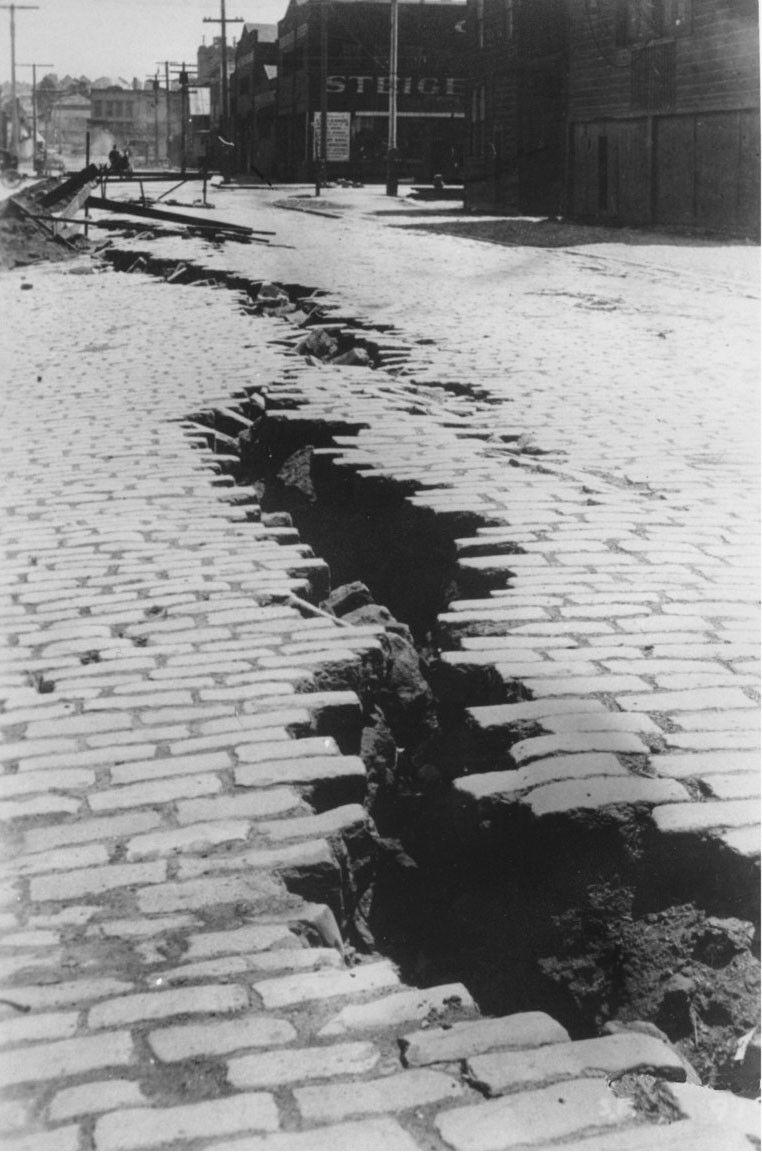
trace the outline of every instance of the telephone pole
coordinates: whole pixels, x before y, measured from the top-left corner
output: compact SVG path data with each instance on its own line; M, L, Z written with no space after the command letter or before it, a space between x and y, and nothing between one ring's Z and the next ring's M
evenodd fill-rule
M17 10L37 10L39 5L12 4L0 4L0 8L10 11L11 76L12 133L11 142L11 152L18 157L19 137L19 126L16 85L15 36L15 14Z
M386 195L396 197L398 190L397 157L397 96L398 74L398 21L399 17L398 0L391 0L390 31L389 97L388 116L388 145Z
M214 18L207 17L203 18L203 23L213 23L221 25L221 114L219 123L220 135L228 139L229 102L227 60L227 37L226 28L228 23L244 23L243 18L226 17L225 0L220 0L220 18Z
M180 88L181 106L180 112L181 128L181 174L185 174L187 163L187 127L190 116L189 103L189 87L197 78L191 77L183 61L179 66L173 66L172 70L178 73L178 80Z
M165 76L166 114L166 160L169 165L171 150L171 107L170 76L169 71L170 67L179 67L179 62L167 60L156 62L157 65L163 65Z
M160 85L158 73L157 71L153 77L146 77L146 80L151 83L154 99L153 105L154 115L154 162L158 168L159 162L159 99Z
M327 182L327 93L328 47L326 0L320 0L320 114L319 137L319 151L316 180L315 195L320 196L321 189Z
M36 63L20 64L19 67L31 67L33 78L32 101L33 129L33 138L32 161L33 171L37 171L37 67L51 68L55 65L44 63ZM47 151L47 142L46 140L45 151Z

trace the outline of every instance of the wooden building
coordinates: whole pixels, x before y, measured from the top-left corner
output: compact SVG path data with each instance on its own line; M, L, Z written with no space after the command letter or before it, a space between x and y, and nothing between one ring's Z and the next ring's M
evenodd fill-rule
M606 223L677 226L753 234L758 232L760 207L758 10L756 0L469 0L469 86L465 205L522 214L559 214Z
M234 68L230 83L230 102L233 139L236 147L236 169L245 173L256 171L269 175L273 171L274 159L275 108L277 77L277 43L278 33L276 25L245 23L235 49Z
M758 13L756 0L570 0L568 105L569 119L569 212L579 218L634 224L676 225L744 233L759 232L759 92Z
M566 0L469 0L468 31L468 60L467 139L464 172L464 195L467 208L536 214L556 214L562 211L564 192L564 165L566 129L567 15Z
M370 181L384 179L387 153L389 88L390 0L292 0L279 28L277 116L278 177L289 180L305 180L313 178L316 123L321 107L321 19L326 20L327 72L327 107L330 120L328 174ZM397 120L400 175L428 181L438 172L448 179L459 179L464 115L465 4L459 0L401 0L399 5L398 116Z

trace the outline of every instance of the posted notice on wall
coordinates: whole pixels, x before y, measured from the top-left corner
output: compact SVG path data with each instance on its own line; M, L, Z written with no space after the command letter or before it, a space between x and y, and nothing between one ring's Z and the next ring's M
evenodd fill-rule
M326 152L326 162L344 162L350 160L350 112L327 112ZM321 113L315 112L313 119L313 159L319 159L320 155L321 129Z

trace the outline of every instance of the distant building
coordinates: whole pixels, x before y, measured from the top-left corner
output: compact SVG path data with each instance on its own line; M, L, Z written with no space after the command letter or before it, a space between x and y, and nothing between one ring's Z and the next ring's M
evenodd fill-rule
M167 116L170 121L169 128L170 152L175 153L179 147L177 143L180 132L180 90L170 90L168 102L165 88L154 88L152 81L144 88L126 88L113 86L93 88L91 94L92 110L89 125L93 158L97 161L105 159L108 152L114 145L120 150L129 149L133 164L143 165L167 161Z
M210 45L202 44L197 51L197 79L200 84L208 87L210 95L210 118L213 126L219 126L224 119L222 105L222 37L215 37ZM226 56L228 87L230 91L230 82L235 65L235 42L227 45Z
M230 86L232 133L236 149L236 166L242 173L256 170L269 176L272 172L274 163L278 36L277 26L246 23L235 49L233 70Z
M389 0L337 0L323 7L322 0L292 0L278 27L277 149L279 178L297 180L313 178L316 125L320 110L321 15L326 18L327 60L327 105L330 121L329 174L372 180L384 178L388 135L390 8ZM400 2L399 9L398 110L398 150L401 174L428 180L437 172L451 179L459 177L464 125L465 4L456 2Z
M69 159L84 162L87 135L91 113L91 101L89 97L75 92L71 94L57 94L50 106L46 122L45 136L49 147L58 150Z
M569 211L576 216L602 221L689 226L745 232L758 232L760 207L758 7L753 0L570 0L569 85Z

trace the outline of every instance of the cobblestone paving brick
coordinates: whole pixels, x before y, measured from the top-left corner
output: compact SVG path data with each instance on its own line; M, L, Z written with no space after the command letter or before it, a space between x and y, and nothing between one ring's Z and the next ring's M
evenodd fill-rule
M653 1131L599 1074L653 1055L645 1038L577 1042L542 1012L484 1021L463 984L410 989L389 959L348 962L332 907L296 894L294 874L336 886L342 838L367 833L355 693L326 686L326 669L382 659L378 625L335 626L292 600L324 596L329 572L286 521L262 513L255 492L235 483L227 460L210 452L199 414L218 410L240 428L242 389L266 386L289 418L345 423L331 450L337 467L408 486L407 504L456 527L459 578L469 590L442 611L436 628L448 669L495 668L518 702L470 710L481 735L505 737L505 770L457 780L454 793L466 807L507 793L536 816L567 816L585 808L638 807L663 834L707 836L745 859L757 852L750 808L757 652L750 638L756 603L749 404L757 382L739 375L736 395L722 385L727 330L745 347L748 302L723 280L686 298L684 276L661 282L645 258L550 252L538 257L401 233L360 212L322 223L292 212L294 246L261 249L169 237L152 242L157 255L243 276L309 284L322 267L339 302L396 327L410 349L395 373L309 364L280 342L294 333L286 320L242 317L234 294L106 271L70 277L66 266L25 268L1 279L3 359L13 366L2 429L0 804L9 842L3 882L0 1020L4 1141L16 1148L127 1149L175 1146L247 1148L586 1147L709 1147L699 1131L747 1133L739 1111L709 1122L708 1104L680 1101L686 1119ZM623 314L569 311L564 323L546 289L608 291L613 268L634 285ZM504 283L511 269L512 339L490 321L473 283ZM618 348L616 386L591 349ZM478 381L482 406L439 385ZM423 1026L444 1007L461 1014L451 1028ZM419 292L421 271L439 284L436 309ZM680 314L680 356L660 327ZM338 799L317 812L307 800L316 786ZM283 218L264 197L256 210L282 230ZM252 209L221 191L228 219ZM332 254L351 246L358 259L338 266ZM511 1094L488 1102L474 1083ZM662 1050L651 1062L679 1075ZM398 253L399 274L382 253Z

